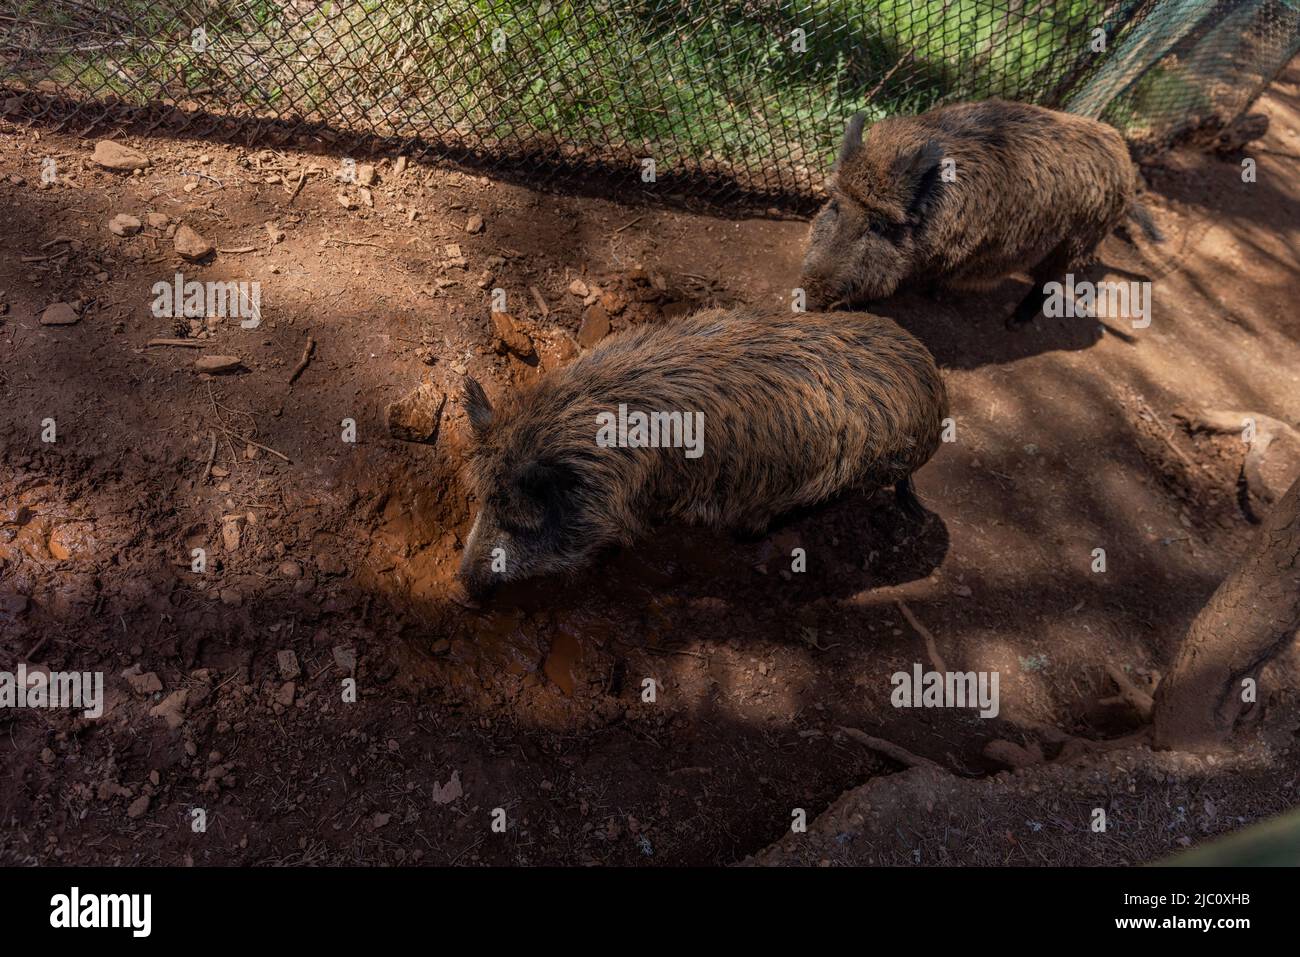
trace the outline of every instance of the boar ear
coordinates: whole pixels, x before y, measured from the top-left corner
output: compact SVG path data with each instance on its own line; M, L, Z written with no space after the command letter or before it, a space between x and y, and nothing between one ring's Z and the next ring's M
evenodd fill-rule
M900 188L909 200L909 205L914 208L925 199L938 179L939 166L944 157L943 147L935 140L929 140L917 146L900 153L894 164L893 171Z
M862 148L863 131L866 115L860 112L852 116L848 122L841 146L838 158L835 165L836 170L841 167L857 152Z
M466 375L463 387L463 397L466 410L472 430L476 438L482 439L486 433L492 421L493 411L490 403L480 384L472 377Z

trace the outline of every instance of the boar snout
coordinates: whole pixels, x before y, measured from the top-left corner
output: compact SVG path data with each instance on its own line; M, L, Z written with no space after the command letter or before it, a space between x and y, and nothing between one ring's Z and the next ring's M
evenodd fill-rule
M484 519L481 510L476 517L464 547L457 573L457 582L460 594L453 592L453 599L467 607L476 608L482 600L488 597L497 583L497 576L492 573L490 567L491 558L485 545L483 530Z

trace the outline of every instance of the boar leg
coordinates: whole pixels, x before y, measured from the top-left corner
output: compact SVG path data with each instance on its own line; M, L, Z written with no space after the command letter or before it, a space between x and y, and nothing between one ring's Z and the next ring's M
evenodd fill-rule
M1037 318L1042 312L1045 301L1049 298L1044 288L1047 283L1053 281L1064 283L1066 274L1074 257L1069 243L1063 242L1031 270L1032 285L1029 291L1019 304L1007 322L1008 328L1017 328Z
M916 493L912 477L908 477L895 483L895 493L896 501L902 512L910 519L914 521L923 521L927 514Z

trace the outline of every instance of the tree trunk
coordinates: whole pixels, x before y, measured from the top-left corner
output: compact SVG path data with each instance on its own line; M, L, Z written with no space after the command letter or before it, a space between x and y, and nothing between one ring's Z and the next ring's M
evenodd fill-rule
M1190 626L1172 669L1155 694L1154 741L1159 748L1190 750L1215 749L1231 734L1247 703L1242 700L1244 679L1258 679L1259 671L1300 632L1300 481L1299 477L1269 513L1238 567L1224 580Z

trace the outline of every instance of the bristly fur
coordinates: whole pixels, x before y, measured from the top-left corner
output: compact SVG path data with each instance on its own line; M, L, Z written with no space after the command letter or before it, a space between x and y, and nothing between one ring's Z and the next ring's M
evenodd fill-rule
M467 461L467 482L481 506L462 559L462 579L471 590L493 582L580 567L603 544L632 542L657 524L674 520L757 533L783 512L821 502L848 488L872 489L904 481L936 452L947 407L946 390L931 355L917 340L890 320L863 313L803 313L708 310L664 325L641 326L616 336L493 409L473 386L466 397L478 440ZM598 414L615 411L621 402L636 410L703 413L703 455L690 459L678 448L601 448L595 441ZM505 573L487 573L496 547L505 555Z
M830 199L813 221L801 282L812 308L842 302L849 305L884 298L912 284L983 288L1016 271L1029 270L1038 284L1089 264L1099 243L1134 209L1139 180L1122 137L1110 126L1091 119L1028 104L989 100L946 106L917 116L888 118L871 126L862 142L854 142L854 120L850 123L828 191ZM944 160L954 162L955 181L943 181Z

